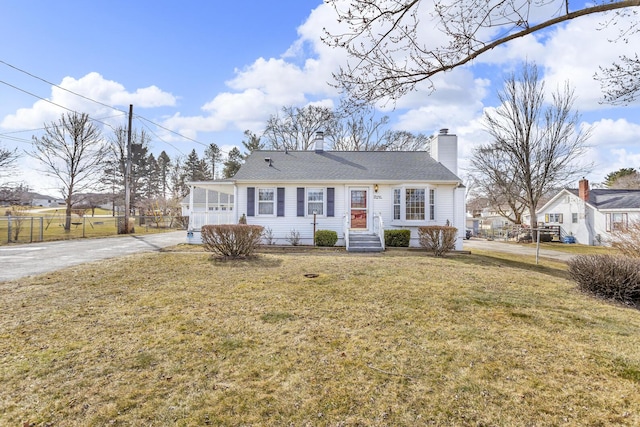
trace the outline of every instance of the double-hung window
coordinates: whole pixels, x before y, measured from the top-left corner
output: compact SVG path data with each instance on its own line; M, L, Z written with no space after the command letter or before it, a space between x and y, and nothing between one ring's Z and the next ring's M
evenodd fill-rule
M627 230L628 226L628 217L627 213L607 213L606 216L606 227L607 231L623 231Z
M324 215L324 188L307 188L307 214L310 215L314 214L320 215Z
M274 215L275 193L275 189L271 188L258 188L258 215Z
M435 220L435 190L433 189L429 189L429 220Z
M405 212L406 220L425 220L425 189L413 188L407 188L405 191Z
M545 214L545 222L550 223L563 223L563 214L559 213L551 213L549 214Z
M430 188L423 188L403 187L393 189L393 201L392 205L393 213L393 219L399 221L416 221L435 220L435 190Z
M393 190L393 219L396 220L400 220L401 218L401 189L397 188Z

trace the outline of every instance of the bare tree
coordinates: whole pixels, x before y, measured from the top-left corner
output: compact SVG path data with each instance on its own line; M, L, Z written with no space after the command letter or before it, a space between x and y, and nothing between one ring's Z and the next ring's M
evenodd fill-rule
M343 110L338 113L340 120L335 121L331 134L333 135L333 149L341 151L377 151L383 149L384 142L382 137L385 133L385 127L389 122L389 116L384 116L380 118L376 118L374 109L368 105L361 108L350 110Z
M106 149L100 131L93 124L87 114L69 113L63 115L59 121L45 124L45 133L41 138L33 136L34 148L29 154L44 164L44 173L58 179L61 185L61 191L66 203L66 212L65 231L70 231L73 197L76 192L81 193L93 189L99 181L101 168L106 156Z
M263 136L266 141L266 145L275 150L307 150L313 147L316 132L320 131L324 132L325 139L333 140L332 130L335 126L336 116L331 109L327 107L312 105L304 107L283 107L281 115L272 115L268 120Z
M471 177L475 193L482 195L489 205L501 216L515 224L521 224L523 215L527 205L523 203L524 197L524 192L516 178L515 165L511 162L507 153L501 150L496 150L493 145L477 148L471 160L471 168L473 172Z
M539 78L536 65L524 64L520 75L512 74L505 82L504 90L497 94L502 105L493 112L486 112L484 119L486 129L493 139L492 143L477 148L473 156L471 172L480 180L498 192L508 194L508 198L526 206L531 216L530 224L533 229L537 224L536 211L540 200L549 189L561 186L584 172L586 167L578 164L581 156L586 152L586 141L590 135L589 131L582 131L579 127L580 115L573 110L574 94L567 84L562 91L558 90L549 104L545 104L544 84Z
M19 183L14 185L7 184L0 186L0 204L17 205L15 204L24 205L30 204L31 197L29 187L23 183Z
M428 151L433 136L428 136L424 134L416 134L406 131L394 131L388 130L382 137L380 145L380 150L387 151Z
M124 183L127 157L128 131L125 127L120 126L115 129L113 134L109 139L109 145L102 165L106 165L103 171L102 182L111 186L114 195L119 193L124 196L125 182ZM131 155L131 161L132 165L131 172L129 179L130 189L130 206L134 206L145 197L146 185L150 173L147 153L150 140L149 136L144 130L140 131L133 130L132 134ZM124 206L124 197L122 202Z
M0 178L9 175L11 171L15 165L15 161L19 158L19 154L16 149L12 150L4 148L0 146Z
M569 10L569 0L563 0L564 8L553 7L550 1L528 0L487 1L413 0L382 1L360 0L325 0L334 8L340 22L345 23L349 29L337 34L326 33L323 39L328 45L345 50L354 61L339 71L335 76L338 85L354 99L365 103L382 100L394 100L414 89L417 84L425 82L433 89L430 78L437 74L461 66L507 42L580 17L612 11L622 14L637 13L635 7L640 6L640 0L614 0L572 11ZM636 23L622 33L626 36L639 31ZM434 37L434 28L442 34ZM633 75L637 83L638 72Z

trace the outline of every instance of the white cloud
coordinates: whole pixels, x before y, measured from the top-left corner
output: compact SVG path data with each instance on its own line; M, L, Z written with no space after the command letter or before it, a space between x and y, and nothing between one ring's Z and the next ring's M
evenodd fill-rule
M577 105L581 111L599 110L603 107L599 102L602 97L600 83L594 79L594 74L599 71L599 66L608 67L622 55L634 55L637 51L637 43L610 42L616 39L620 28L634 24L633 17L616 17L616 25L601 26L607 17L601 13L578 18L526 37L516 39L485 54L478 58L476 62L511 67L525 61L536 62L543 72L547 91L554 91L568 82L575 90L577 97Z
M632 167L636 168L640 168L640 148L637 143L640 139L640 124L632 123L624 119L613 120L609 119L602 119L592 124L592 135L588 142L591 147L587 156L588 160L593 162L595 167L590 175L592 182L601 182L607 174L622 168Z
M235 77L225 83L231 90L219 94L202 106L203 115L195 117L185 117L175 116L165 121L164 125L181 132L194 131L220 131L228 129L260 131L267 119L285 106L300 106L318 102L327 103L327 99L337 95L337 90L328 84L343 54L326 46L320 39L324 23L335 21L330 8L326 5L320 5L310 13L309 17L298 29L299 38L284 52L281 58L259 58L247 67L235 70Z
M63 106L70 110L87 113L92 117L97 118L113 115L114 111L110 108L91 101L89 99L97 101L103 104L119 107L134 103L137 107L144 108L175 105L175 97L169 93L162 91L155 86L138 89L133 93L127 92L124 86L114 81L108 80L96 72L92 72L79 79L71 77L65 77L59 85L51 88L50 102L43 100L36 101L32 107L18 109L15 114L7 115L0 124L3 129L23 129L40 128L45 123L57 120L61 114L68 111L58 106ZM73 93L82 94L82 98Z

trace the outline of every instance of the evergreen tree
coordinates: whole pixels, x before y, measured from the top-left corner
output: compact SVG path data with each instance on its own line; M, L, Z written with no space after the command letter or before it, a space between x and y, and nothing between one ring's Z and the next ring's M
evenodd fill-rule
M216 178L217 165L219 164L222 159L222 154L219 147L215 143L211 143L206 149L204 153L205 159L207 161L210 168L210 175L212 179Z
M224 178L231 178L236 174L240 167L242 163L242 155L238 148L234 147L229 151L227 159L224 163L224 167L223 172Z
M167 153L163 150L158 157L157 162L157 169L159 185L159 196L166 200L169 186L169 181L171 164L171 160Z
M264 145L261 141L261 138L254 133L249 130L245 130L244 134L247 140L243 140L242 143L247 152L246 152L241 156L244 161L253 151L260 150L264 149Z
M209 179L207 163L199 158L194 148L186 159L184 167L185 177L187 181L203 181Z

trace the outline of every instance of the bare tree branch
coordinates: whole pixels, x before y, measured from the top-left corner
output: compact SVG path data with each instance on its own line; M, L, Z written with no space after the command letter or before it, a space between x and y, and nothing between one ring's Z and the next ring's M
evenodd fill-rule
M472 173L488 190L487 198L502 193L502 198L516 210L525 205L531 216L530 226L534 229L537 223L536 212L539 201L550 189L559 187L584 172L587 166L580 164L580 159L587 149L586 142L591 133L580 129L580 116L573 108L575 98L572 90L566 85L563 90L554 93L550 105L545 105L544 84L539 78L536 65L525 64L519 75L513 74L506 80L504 89L498 95L502 105L493 112L485 112L484 122L487 132L491 135L493 142L475 149L472 160Z
M348 24L348 30L338 34L333 34L325 30L323 41L330 46L345 49L354 62L344 67L334 75L337 86L350 95L354 102L368 103L382 101L396 100L423 82L433 89L430 79L435 75L464 65L498 46L558 24L585 16L612 11L619 11L640 6L640 0L628 0L612 1L570 12L566 1L561 15L557 15L559 9L551 9L552 1L544 0L500 0L492 1L470 0L436 0L435 4L421 0L391 0L385 1L351 0L345 8L343 0L326 0L334 9L340 22ZM638 26L632 25L622 37L638 31ZM435 28L445 37L444 41L430 33Z
M71 217L74 194L83 192L94 188L100 181L100 173L107 151L99 130L91 123L88 114L68 113L63 115L59 121L45 124L45 133L41 138L33 137L34 147L33 151L28 154L41 162L44 166L43 173L57 179L61 185L61 191L66 203L66 215L65 230L69 232L71 225Z

